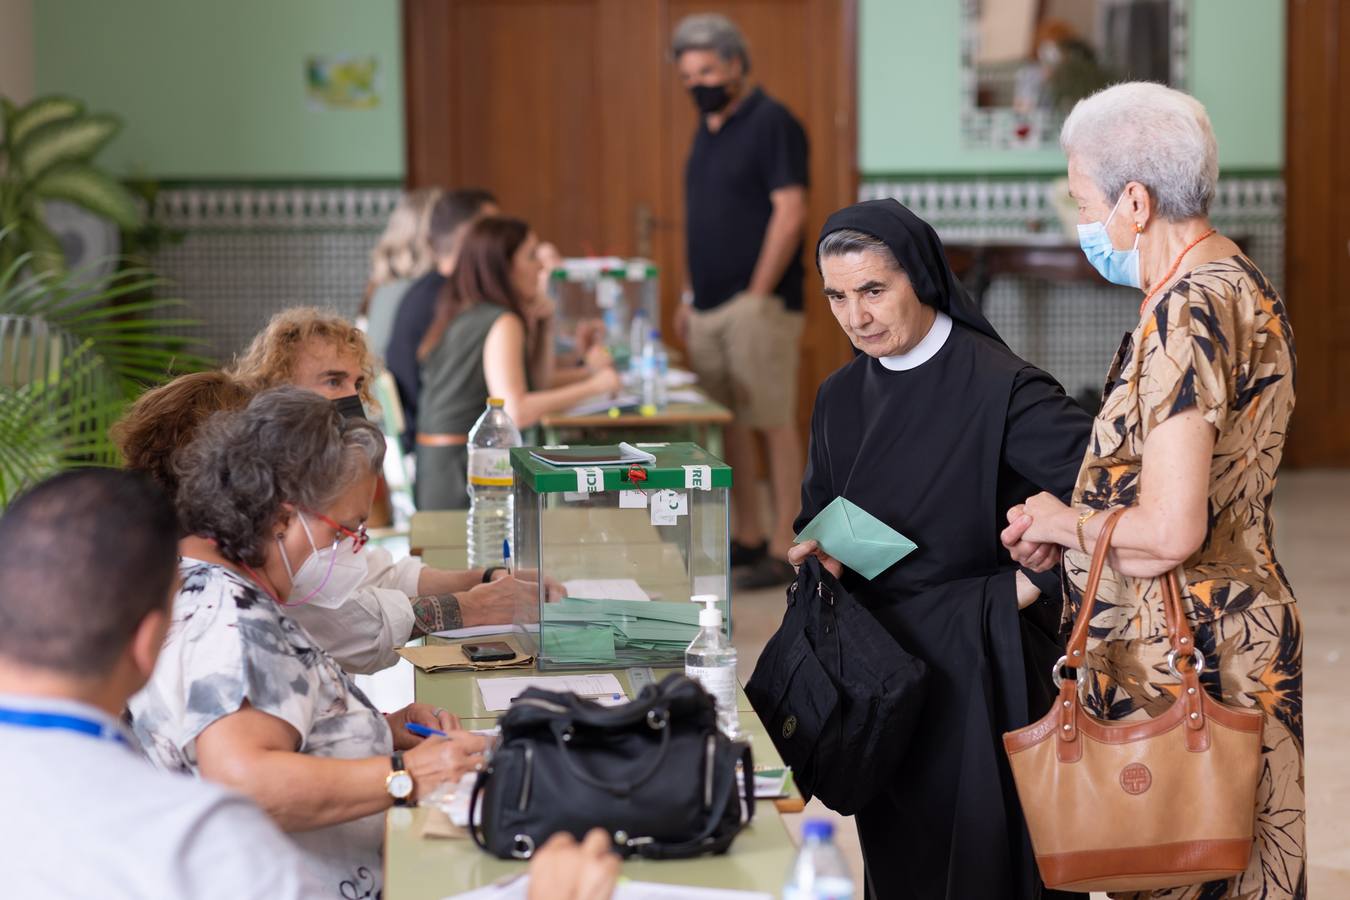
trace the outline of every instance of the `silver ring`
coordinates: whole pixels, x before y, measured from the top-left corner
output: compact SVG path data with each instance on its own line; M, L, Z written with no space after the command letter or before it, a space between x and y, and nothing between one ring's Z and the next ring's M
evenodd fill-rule
M1197 676L1205 671L1205 660L1204 656L1198 648L1192 647L1191 651L1194 667L1194 672ZM1179 679L1183 676L1176 667L1176 663L1178 655L1178 650L1174 649L1167 654L1167 663L1169 670L1173 676Z
M443 708L436 708L434 711L437 716L444 715L448 715L448 711Z

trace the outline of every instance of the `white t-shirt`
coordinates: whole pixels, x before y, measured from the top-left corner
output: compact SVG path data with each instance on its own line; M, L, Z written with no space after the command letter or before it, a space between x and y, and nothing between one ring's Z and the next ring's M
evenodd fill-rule
M158 771L136 752L119 723L100 710L74 702L0 694L0 707L70 716L102 724L109 733L123 733L129 744L63 729L31 728L0 722L0 808L0 893L7 897L116 900L154 898L190 898L206 900L264 897L279 900L336 896L321 883L295 846L264 813L246 799L219 786Z
M407 643L412 634L414 619L410 598L418 594L418 584L424 564L416 558L408 557L395 562L387 549L367 544L362 550L368 561L368 574L359 587L335 605L320 597L303 604L286 607L286 614L302 625L309 633L348 673L371 674L394 665L400 660L396 651Z
M292 725L301 737L300 753L335 759L358 759L392 754L392 736L387 722L331 656L269 597L225 567L185 558L179 563L183 582L174 602L172 624L150 683L128 703L135 733L150 760L168 771L200 775L194 740L211 723L240 709L243 701ZM357 820L290 835L319 871L330 896L376 898L382 883L381 854L384 815L378 813Z

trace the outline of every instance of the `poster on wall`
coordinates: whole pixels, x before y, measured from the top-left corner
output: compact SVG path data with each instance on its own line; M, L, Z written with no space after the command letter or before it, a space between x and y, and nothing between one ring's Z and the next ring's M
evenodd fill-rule
M311 55L305 60L306 94L309 108L315 110L369 110L378 107L380 100L378 89L378 59L374 56L334 55Z

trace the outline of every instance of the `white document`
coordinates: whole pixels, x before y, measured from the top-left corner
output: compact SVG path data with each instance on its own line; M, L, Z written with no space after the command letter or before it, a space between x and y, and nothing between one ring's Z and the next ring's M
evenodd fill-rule
M611 600L650 601L650 597L634 579L575 579L564 582L567 597L579 599Z
M484 707L490 711L503 711L509 708L513 700L531 686L558 692L571 692L583 697L616 703L622 702L626 696L618 679L611 673L596 673L560 676L489 678L476 679Z
M619 492L619 509L647 509L647 495L645 491L639 490L624 490Z
M612 900L774 900L769 893L627 881L622 881L616 886ZM503 883L490 885L457 895L445 900L527 900L529 887L529 876L525 875Z

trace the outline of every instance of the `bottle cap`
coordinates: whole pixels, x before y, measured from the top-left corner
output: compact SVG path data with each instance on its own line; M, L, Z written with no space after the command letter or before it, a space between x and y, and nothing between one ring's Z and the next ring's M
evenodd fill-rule
M504 407L504 398L489 397L487 401L488 406L496 408L500 408Z
M652 329L649 334L648 337L654 340L659 340L661 334L659 329Z
M705 595L695 595L690 598L692 602L705 604L705 608L699 611L699 627L715 627L720 628L722 624L722 613L718 607L719 599L716 595Z
M803 826L802 833L803 839L809 839L828 840L832 839L834 831L834 826L830 821L817 819L813 819L805 822Z

